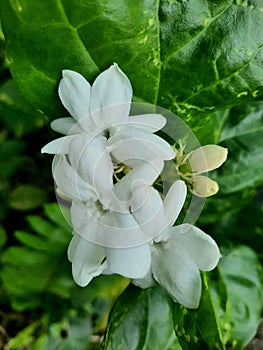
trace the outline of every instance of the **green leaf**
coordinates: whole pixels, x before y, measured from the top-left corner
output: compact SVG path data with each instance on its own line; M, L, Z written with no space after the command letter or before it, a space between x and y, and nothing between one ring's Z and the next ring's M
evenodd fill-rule
M227 292L229 307L229 318L231 333L230 345L236 350L242 350L253 337L256 333L263 305L262 289L263 287L263 275L262 267L254 251L248 247L244 246L240 246L232 250L223 251L223 257L218 267L221 277L225 284Z
M22 231L16 231L15 233L15 237L21 242L28 246L28 247L44 251L49 250L49 246L46 243L46 241L39 237L30 233Z
M203 288L199 308L195 310L189 310L178 304L174 304L174 323L177 336L180 344L184 350L191 349L198 349L202 350L208 348L221 350L225 349L222 334L218 317L210 291L209 285L205 274L203 274Z
M218 142L228 148L229 152L227 161L220 170L217 177L214 177L220 186L220 190L224 193L231 193L245 189L245 188L259 185L263 183L263 140L262 136L263 128L263 101L249 105L243 106L233 108L226 113L218 137Z
M35 230L35 232L46 237L48 240L52 240L53 242L57 242L56 246L60 247L61 246L65 246L65 242L68 242L68 239L72 237L71 234L71 227L65 223L63 227L61 224L64 219L59 206L57 203L46 203L44 206L44 211L46 215L46 219L36 216L31 215L27 216L27 220L30 224L31 228Z
M172 318L172 305L171 300L167 294L159 287L142 290L132 285L130 285L120 296L111 312L103 346L101 347L105 350L127 349L132 350L157 350L161 349L166 350L182 350L174 334Z
M229 311L229 304L226 285L225 286L225 282L217 269L216 269L210 273L208 281L211 298L213 304L213 308L217 319L217 323L219 326L221 337L223 340L223 344L228 344L229 340L231 337L231 329Z
M71 226L69 225L70 219L69 209L68 208L61 205L59 206L55 203L44 204L44 209L45 213L49 219L57 225L64 229L68 231L69 230Z
M260 63L260 57L262 50L262 29L263 18L261 10L262 1L253 1L252 7L247 3L228 0L216 4L212 1L202 1L178 2L164 1L161 10L161 30L163 46L164 67L161 82L161 91L166 89L165 85L170 87L168 91L164 96L165 105L170 105L174 103L182 103L182 108L219 108L239 104L245 100L250 100L255 95L262 95L262 88L258 78L263 72ZM258 30L252 28L258 24L262 28ZM254 38L258 43L253 42Z
M263 24L262 0L244 1L223 0L216 4L213 0L204 1L138 0L128 3L124 0L102 1L53 0L47 7L45 2L37 2L33 0L1 1L1 11L3 26L7 41L7 49L12 74L21 92L35 107L53 117L62 114L62 108L57 95L57 86L60 79L62 69L70 69L81 72L91 83L99 72L105 69L114 62L117 62L130 79L134 89L135 96L151 103L157 104L191 118L191 111L224 108L253 100L263 96L263 71L261 61L263 46Z
M53 233L54 235L54 231L57 230L57 226L52 223L38 216L32 215L28 215L27 217L27 221L28 221L32 229L37 233L46 237L50 237L50 234Z
M221 331L218 318L213 302L209 288L208 282L206 278L205 274L203 274L203 289L202 296L199 307L197 320L198 324L198 329L202 338L206 343L211 350L214 347L218 349L225 349L224 345Z
M10 208L22 211L25 211L30 210L36 208L40 206L45 202L46 198L46 191L40 188L30 185L29 185L23 184L25 185L20 185L15 188L10 195L10 203L9 201Z

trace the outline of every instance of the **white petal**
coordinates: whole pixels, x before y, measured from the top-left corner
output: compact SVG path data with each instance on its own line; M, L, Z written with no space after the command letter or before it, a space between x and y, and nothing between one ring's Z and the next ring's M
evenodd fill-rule
M69 136L65 136L54 140L50 142L41 149L41 153L58 154L68 154L69 146L70 142L76 138L76 135L71 135Z
M216 181L213 180L206 176L198 175L194 175L193 178L193 188L190 188L191 192L197 196L202 198L211 196L217 193L219 189L219 187Z
M84 239L80 236L76 234L74 234L69 246L68 251L68 257L72 264L72 269L73 277L76 283L81 286L86 286L90 282L92 278L101 274L104 268L108 267L103 261L105 257L104 249L103 248L88 241Z
M101 207L95 202L82 203L74 200L71 207L71 219L74 230L89 241L108 247L117 248L125 248L145 243L145 238L139 226L132 215L129 213L120 213L103 211Z
M103 234L105 246L116 248L127 248L142 244L147 241L144 234L141 229L134 217L131 213L113 212L109 212L101 218L100 232L101 236Z
M164 160L169 160L175 158L175 153L171 146L163 139L155 134L151 134L135 128L122 127L116 129L112 137L107 141L107 145L114 156L117 160L124 159L145 159L143 160L151 159L157 157ZM125 160L125 165L127 162Z
M57 119L52 122L51 123L51 127L53 130L62 134L68 135L71 134L76 134L84 131L79 127L79 124L72 118L68 117L66 118L61 118Z
M52 122L51 123L51 128L55 131L64 134L68 135L73 134L87 133L98 132L92 120L88 117L84 117L80 120L78 122L73 118L69 117L61 118L57 119Z
M97 126L102 129L106 127L126 121L128 117L130 108L130 104L132 97L132 88L129 80L125 74L120 69L117 64L113 64L110 68L101 73L95 80L91 90L91 116ZM108 106L116 106L116 108L112 107Z
M105 146L105 137L94 137L91 135L85 134L81 134L70 144L69 151L69 158L72 165L77 171L83 179L83 180L88 182L92 186L93 186L98 196L104 193L112 190L113 182L113 165L109 154Z
M214 269L217 265L221 256L217 245L215 241L208 235L198 228L189 224L184 224L171 228L171 238L179 249L184 250L197 266L200 270L207 271Z
M153 253L152 260L152 269L154 278L170 295L174 301L179 303L188 308L196 308L198 307L201 295L201 279L199 271L195 264L183 250L173 245L159 245Z
M57 188L55 190L57 195L62 199L66 201L70 201L70 202L72 201L72 197L70 197L63 192L59 187L55 187Z
M115 273L111 271L111 270L107 268L103 270L102 274L105 275L111 275Z
M65 157L66 156L55 156L52 165L52 171L54 179L57 185L63 193L67 196L72 199L92 200L96 200L96 197L94 189L89 183L85 182L69 164Z
M185 201L187 193L187 188L184 182L185 181L178 180L173 183L173 184L170 188L164 200L164 207L167 217L169 223L172 224L175 222L180 213Z
M98 234L98 222L101 216L99 209L96 202L90 202L84 203L77 200L72 202L70 211L71 215L71 221L74 231L79 235L91 242L96 242L96 238Z
M166 123L166 118L159 114L144 114L142 115L130 116L125 124L125 126L131 127L135 127L143 130L147 132L153 133L163 128Z
M175 156L175 152L169 143L162 138L154 134L150 134L142 131L139 132L139 130L134 132L134 133L129 130L129 134L131 137L138 138L139 141L146 147L147 147L152 150L152 152L157 156L155 157L159 157L164 160L170 160L174 158Z
M138 224L143 232L145 236L145 241L151 240L165 230L169 224L164 210L163 203L158 191L152 187L142 183L138 182L134 184L133 198L131 204L131 211Z
M145 147L145 144L141 142L137 139L122 137L124 135L119 135L119 138L117 135L107 141L107 146L110 153L115 158L117 163L122 163L132 168L136 168L142 165L142 163L146 162L149 160L157 157L155 153L149 148Z
M122 177L122 179L114 185L113 191L109 191L104 193L99 198L102 203L104 207L112 211L125 213L129 212L133 195L133 183L140 181L140 183L148 184L152 184L158 177L163 167L163 161L157 158L155 158L146 163L144 162L130 171L129 173ZM142 195L145 201L146 192L144 192ZM134 206L132 210L136 210ZM139 204L141 207L142 203Z
M68 151L70 163L73 167L75 169L79 169L80 165L79 163L82 156L83 157L84 152L89 145L93 143L97 136L97 133L92 132L90 133L82 133L77 135L73 135L75 136L69 144L68 147Z
M190 154L189 159L190 164L193 171L199 173L206 172L212 170L213 170L219 167L226 161L228 152L227 149L217 145L207 145L198 148Z
M119 249L109 248L105 248L105 250L109 267L110 270L125 277L132 278L142 278L146 275L150 268L151 262L151 258L150 249L147 243L143 245L129 248L124 249L124 248Z
M114 190L115 196L121 200L126 201L130 201L132 196L132 184L136 181L142 181L149 185L153 184L160 174L162 170L163 166L163 161L157 158L142 163L138 166L133 169L127 174L114 186Z
M65 107L74 118L77 121L89 115L90 99L90 93L91 89L90 85L86 79L80 74L76 72L69 70L63 70L62 73L63 78L60 82L58 91L60 98L62 102Z

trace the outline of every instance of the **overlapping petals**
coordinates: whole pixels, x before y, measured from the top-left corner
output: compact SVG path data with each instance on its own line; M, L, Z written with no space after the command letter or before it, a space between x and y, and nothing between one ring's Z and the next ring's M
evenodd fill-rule
M98 202L89 202L85 204L79 201L73 201L71 212L72 222L74 229L74 234L71 245L75 246L76 242L83 243L87 247L87 256L85 259L85 250L80 254L71 254L72 248L69 249L69 257L73 264L74 271L73 275L76 282L81 285L83 284L83 269L87 269L87 283L89 282L91 273L96 273L101 270L101 263L103 260L104 267L108 272L117 273L130 278L141 278L145 276L150 269L151 263L151 247L154 237L159 235L166 230L169 225L171 225L171 220L176 219L184 203L186 195L186 187L183 181L178 180L171 188L167 195L167 201L163 202L157 190L146 184L139 182L133 186L133 192L129 201L125 203L130 209L123 213L104 210ZM86 242L90 242L91 246L102 247L103 245L104 253L103 258L97 260L97 268L94 270L94 259L88 265L89 257L89 243ZM171 215L172 208L177 206L177 210Z

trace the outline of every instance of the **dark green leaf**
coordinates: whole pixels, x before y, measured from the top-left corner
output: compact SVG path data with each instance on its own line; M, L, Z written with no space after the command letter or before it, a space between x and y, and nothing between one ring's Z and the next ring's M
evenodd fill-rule
M104 350L151 350L182 350L174 334L172 318L172 305L169 296L159 287L142 290L132 285L130 285L119 298L112 311L110 317L103 347Z
M161 77L160 92L164 91L163 97L159 98L160 104L171 105L177 104L183 109L203 109L224 107L238 104L245 100L251 100L252 96L262 95L262 86L258 78L262 75L263 71L260 63L262 50L262 28L263 18L261 9L262 1L253 1L251 5L245 2L226 0L215 4L214 1L199 1L179 2L163 1L160 12L161 26L163 69ZM258 24L261 29L252 28Z
M223 0L216 4L213 0L203 1L138 0L128 3L124 0L103 1L73 0L56 0L48 4L42 1L22 0L18 2L9 0L1 2L1 12L4 30L8 43L7 47L11 70L21 92L35 107L54 117L63 112L57 96L57 86L63 69L70 69L79 71L91 82L99 73L116 61L132 81L135 95L143 100L163 106L184 115L190 115L189 111L217 109L250 101L263 95L263 71L261 61L263 46L263 23L262 0L245 1Z
M70 226L69 224L70 220L69 219L70 215L69 213L69 209L63 206L64 205L59 205L59 206L55 203L51 204L48 204L44 205L44 209L45 213L49 219L57 225L66 230L70 230Z
M52 235L57 228L56 225L55 225L44 219L38 216L33 215L29 215L28 217L27 215L27 220L34 231L40 235L47 236L45 237L50 237L51 232L52 233Z
M46 242L41 238L31 233L26 232L22 231L16 231L15 233L15 237L21 242L28 246L29 247L36 249L46 251L44 250L49 250L49 247Z

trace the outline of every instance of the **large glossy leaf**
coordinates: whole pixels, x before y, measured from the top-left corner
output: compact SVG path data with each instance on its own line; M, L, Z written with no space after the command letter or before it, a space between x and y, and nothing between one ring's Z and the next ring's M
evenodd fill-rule
M142 290L132 285L130 285L119 298L112 311L109 320L108 327L102 348L105 350L113 350L117 349L124 350L157 350L161 349L166 350L182 350L177 340L173 329L172 312L172 302L168 295L159 287Z
M3 26L7 41L7 49L12 73L22 93L36 108L44 111L53 117L63 112L57 97L57 85L60 78L62 69L72 69L78 71L91 81L103 70L114 62L118 63L131 80L137 98L168 108L183 115L195 110L207 110L231 106L263 96L263 71L261 61L263 49L263 0L244 1L238 0L203 1L138 0L130 2L124 0L98 1L80 0L55 0L51 2L28 0L7 0L1 2L1 11Z

